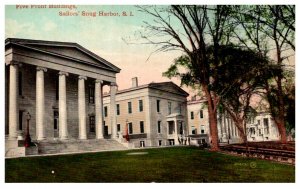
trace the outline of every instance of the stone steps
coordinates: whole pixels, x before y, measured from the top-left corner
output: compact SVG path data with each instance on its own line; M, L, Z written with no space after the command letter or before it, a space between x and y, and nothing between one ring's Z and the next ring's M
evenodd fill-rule
M88 140L80 141L76 140L70 141L72 140L66 141L54 141L56 140L50 141L42 141L37 143L38 147L38 150L39 154L46 154L67 153L80 152L99 151L120 150L128 149L126 147L115 140L109 139L100 139L98 140Z

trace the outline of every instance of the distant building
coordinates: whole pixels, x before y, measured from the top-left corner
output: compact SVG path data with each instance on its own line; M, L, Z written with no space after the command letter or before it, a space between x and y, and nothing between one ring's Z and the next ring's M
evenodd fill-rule
M210 143L211 139L209 133L210 133L209 124L207 105L207 101L204 99L196 99L196 97L192 97L191 101L187 101L188 120L189 130L189 134L192 138L192 139L198 143ZM260 141L279 140L279 136L277 127L269 113L258 113L258 115L246 124L247 130L247 137L248 141ZM217 117L218 125L218 137L220 143L238 143L242 141L238 130L230 116L226 112L222 114L218 113Z
M204 99L196 99L195 95L187 104L188 114L189 134L192 138L192 139L198 143L205 143L203 142L210 143L211 141L210 134L209 121L207 105L207 101ZM238 132L238 131L233 122L229 117L227 114L218 114L217 117L218 121L217 126L218 124L218 134L219 142L228 143L236 143L240 142L240 138Z
M138 78L132 78L132 87L127 89L116 91L116 106L114 110L116 114L115 118L112 114L110 99L110 94L104 95L104 133L105 137L109 137L113 131L112 123L117 123L116 131L120 140L124 143L126 143L125 138L127 131L129 136L129 141L128 145L131 147L138 147L161 146L175 145L179 144L178 140L178 136L180 137L188 134L187 119L187 110L186 106L188 93L183 90L172 82L168 82L152 83L144 85L138 85Z
M247 123L247 137L248 141L263 141L278 140L280 139L280 135L279 134L278 129L270 113L262 112L260 112L255 118L251 119L251 121Z

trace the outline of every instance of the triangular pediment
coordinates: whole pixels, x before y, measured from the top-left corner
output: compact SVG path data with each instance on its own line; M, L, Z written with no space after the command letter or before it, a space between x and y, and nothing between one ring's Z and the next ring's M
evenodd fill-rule
M65 58L69 58L83 63L88 64L106 69L117 72L121 71L120 70L120 69L109 62L88 50L81 46L76 43L63 42L49 41L31 40L23 39L19 39L9 38L7 40L14 44L29 48L46 53L49 53L53 55L60 56Z
M190 95L181 88L172 82L163 82L161 83L152 83L148 86L152 87L150 88L154 88L158 89L172 93L178 94L184 96L188 96Z

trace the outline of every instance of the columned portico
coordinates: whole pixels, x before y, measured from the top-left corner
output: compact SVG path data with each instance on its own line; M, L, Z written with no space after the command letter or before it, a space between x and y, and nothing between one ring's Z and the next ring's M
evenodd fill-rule
M17 137L17 130L19 122L19 117L18 98L18 66L19 66L17 62L11 61L9 66L10 66L9 70L10 74L9 81L9 138L12 139L16 139Z
M36 70L36 130L37 140L43 140L46 138L45 135L44 116L45 104L44 85L44 72L48 71L47 70L46 68L41 67L37 67Z
M68 73L66 72L61 71L60 73L59 71L59 125L60 131L59 129L60 139L63 140L68 139L68 135L67 120L67 114L66 89L66 76L68 76Z
M78 79L78 108L79 126L79 139L83 140L87 139L86 126L86 112L85 95L85 80L88 78L84 76L79 76Z
M98 79L95 82L95 106L96 130L96 139L102 139L104 138L103 133L104 133L103 118L103 108L102 103L103 105L102 98L102 85L103 81Z
M117 133L116 116L116 100L115 98L117 90L117 84L115 83L111 83L110 88L110 113L112 129L112 138L117 138Z

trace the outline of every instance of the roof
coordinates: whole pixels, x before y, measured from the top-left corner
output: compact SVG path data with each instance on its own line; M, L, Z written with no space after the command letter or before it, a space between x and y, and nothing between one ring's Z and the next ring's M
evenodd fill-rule
M142 85L135 87L130 88L117 91L117 94L125 93L128 92L142 89L147 88L149 88L163 91L179 95L186 97L190 95L189 94L181 88L172 82L159 82L155 83L153 82L148 84ZM108 96L111 94L106 94L103 96Z
M198 99L200 100L195 100L189 101L188 100L187 105L198 104L202 103L206 103L208 101L205 99Z
M82 63L90 65L104 69L109 70L113 72L119 73L121 69L99 56L78 44L77 43L67 42L52 41L38 40L27 39L13 38L7 38L5 41L5 47L7 47L11 45L21 47L32 50L50 54ZM68 55L66 52L72 52L86 57L84 58L80 57L76 57Z

